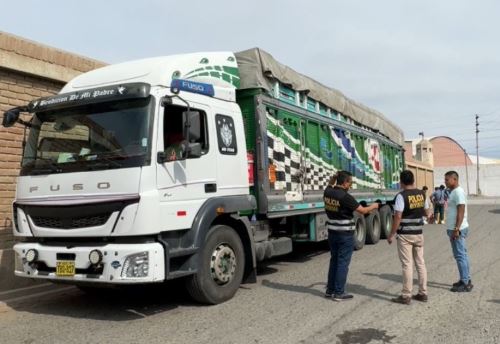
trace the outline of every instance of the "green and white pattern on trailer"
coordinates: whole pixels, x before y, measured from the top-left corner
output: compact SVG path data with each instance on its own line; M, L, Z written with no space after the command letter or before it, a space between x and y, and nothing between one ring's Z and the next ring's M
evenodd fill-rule
M340 169L348 170L353 173L354 188L361 189L382 189L381 181L380 163L378 172L373 165L367 161L376 160L366 151L359 152L350 136L350 133L336 129L325 124L319 124L312 121L301 121L299 116L279 111L277 116L267 112L268 161L275 174L275 182L270 185L273 190L300 191L300 184L303 184L303 190L323 190L328 183L330 176ZM366 140L370 145L374 145L374 140L357 136L357 140ZM347 150L345 142L349 143Z
M236 88L240 88L240 80L239 69L236 67L220 65L214 65L210 66L207 66L195 69L185 74L183 78L189 79L202 78L214 78L223 80L232 85Z

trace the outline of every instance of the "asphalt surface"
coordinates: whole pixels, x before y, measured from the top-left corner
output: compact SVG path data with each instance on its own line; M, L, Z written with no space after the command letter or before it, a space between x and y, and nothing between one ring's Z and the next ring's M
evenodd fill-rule
M48 285L0 294L0 343L289 343L336 343L345 344L364 343L500 343L500 202L493 200L482 202L476 200L468 207L471 232L468 242L474 288L471 293L453 293L449 291L452 283L458 280L458 272L443 225L427 225L425 231L425 252L429 284L429 303L414 302L407 306L389 302L401 289L401 270L395 244L389 246L385 240L375 245L369 245L354 254L350 269L347 290L355 295L353 300L339 303L323 298L329 255L324 244L300 246L294 254L270 261L259 267L258 283L243 285L233 299L221 305L205 306L192 302L178 283L148 288L121 291L109 290L96 295L88 295L74 287Z

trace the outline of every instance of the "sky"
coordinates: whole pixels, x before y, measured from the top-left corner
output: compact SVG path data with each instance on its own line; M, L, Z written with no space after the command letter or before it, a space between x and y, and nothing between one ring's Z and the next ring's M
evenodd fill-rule
M500 2L488 0L473 1L451 0L416 1L384 0L373 1L345 0L297 1L293 0L211 1L128 0L44 1L31 0L15 1L4 0L0 12L0 30L64 50L109 63L114 63L141 58L201 51L239 51L258 46L273 55L277 60L318 81L339 90L349 97L381 112L403 130L406 139L418 138L421 131L425 137L444 135L455 139L471 154L476 154L475 116L479 114L479 155L500 159L500 47L498 36L500 29Z

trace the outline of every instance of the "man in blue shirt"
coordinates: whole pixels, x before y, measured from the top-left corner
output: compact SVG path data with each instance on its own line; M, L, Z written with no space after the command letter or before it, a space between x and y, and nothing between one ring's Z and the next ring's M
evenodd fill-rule
M434 218L436 222L440 224L444 222L444 211L446 199L445 187L446 186L442 185L438 188L436 188L436 190L432 193L431 198L434 208ZM438 214L439 216L439 222L437 222L438 220Z
M456 261L460 277L459 281L453 284L451 291L456 292L470 292L473 287L470 275L469 260L466 243L466 239L469 231L469 225L467 219L467 198L464 190L459 185L459 177L457 172L450 171L445 174L445 183L450 192L448 199L448 205L446 213L447 223L447 233L450 239L454 257Z

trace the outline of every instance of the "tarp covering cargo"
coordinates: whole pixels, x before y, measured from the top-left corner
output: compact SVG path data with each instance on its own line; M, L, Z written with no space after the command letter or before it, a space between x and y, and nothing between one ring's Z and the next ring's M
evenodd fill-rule
M369 108L345 96L339 91L324 85L306 76L299 73L275 60L270 54L258 48L255 48L235 53L238 63L241 80L240 89L258 88L262 88L270 92L272 90L274 79L286 85L290 85L294 90L304 92L311 98L337 111L363 125L377 130L398 144L402 146L404 142L403 133L401 129L377 111Z

